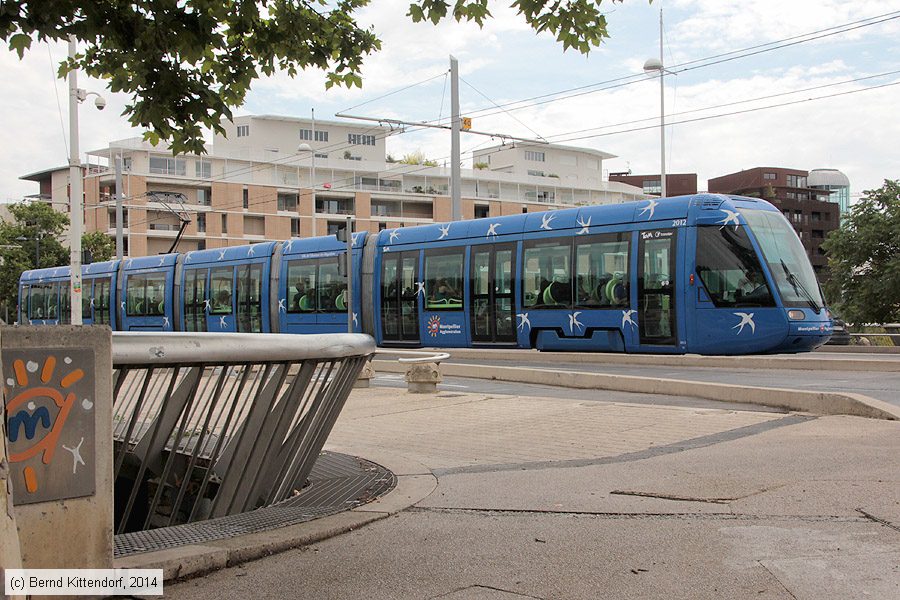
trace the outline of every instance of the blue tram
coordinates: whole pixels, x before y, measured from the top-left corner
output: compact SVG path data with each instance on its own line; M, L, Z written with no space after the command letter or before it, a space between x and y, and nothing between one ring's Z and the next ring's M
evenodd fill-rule
M793 229L777 209L759 199L704 194L387 230L375 234L355 233L352 246L353 305L348 307L346 281L338 265L346 256L346 244L333 236L292 240L99 263L85 267L84 322L109 324L113 329L311 333L344 332L350 315L355 330L372 334L379 345L405 347L504 347L613 352L737 354L808 351L828 341L833 326L810 262ZM64 323L68 307L68 267L24 272L20 282L20 323Z

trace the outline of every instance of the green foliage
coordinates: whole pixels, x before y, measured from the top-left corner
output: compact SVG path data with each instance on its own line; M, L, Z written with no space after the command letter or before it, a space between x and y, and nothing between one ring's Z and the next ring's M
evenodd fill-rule
M485 162L477 162L473 164L473 168L476 170L482 170L487 169L489 168L489 164Z
M828 256L831 275L825 286L826 294L837 314L847 321L855 323L880 323L900 321L900 181L886 180L881 188L864 192L863 198L853 206L839 229L832 231L822 245Z
M144 138L152 143L168 140L173 153L203 153L203 127L224 135L222 120L232 118L231 108L242 105L251 83L262 75L271 75L280 69L293 76L305 68L323 69L327 76L326 88L337 85L362 87L361 67L364 58L382 47L374 31L360 27L353 14L370 0L312 0L303 3L292 0L140 0L136 2L96 2L76 0L4 0L0 6L0 36L21 59L34 41L77 39L82 52L59 66L60 77L75 67L107 82L110 90L132 96L123 113L132 125L145 129ZM601 0L513 0L512 5L537 32L550 32L565 48L587 53L608 37L606 19L600 11ZM448 16L482 25L491 16L486 0L456 0L452 7L445 0L419 0L410 4L408 14L414 22L427 21L436 24Z
M69 222L68 217L42 202L24 203L10 204L9 209L13 219L9 222L0 220L0 292L0 305L9 310L10 315L14 315L17 302L18 279L24 270L61 266L69 263L69 252L59 240Z
M92 262L101 262L111 260L115 255L115 240L110 236L99 231L95 231L82 235L82 249L84 257L90 253Z
M405 156L397 162L412 165L419 165L433 167L439 166L436 161L426 158L423 151L419 150L403 155Z

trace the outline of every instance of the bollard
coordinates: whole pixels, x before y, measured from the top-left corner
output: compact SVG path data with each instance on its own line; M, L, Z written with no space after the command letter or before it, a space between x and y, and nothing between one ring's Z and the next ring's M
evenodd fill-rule
M425 362L423 363L410 363L409 367L406 373L406 378L409 393L437 393L437 384L442 381L442 376L439 363L433 362Z
M367 361L360 372L358 377L353 386L354 389L361 388L369 388L371 380L376 375L371 361Z

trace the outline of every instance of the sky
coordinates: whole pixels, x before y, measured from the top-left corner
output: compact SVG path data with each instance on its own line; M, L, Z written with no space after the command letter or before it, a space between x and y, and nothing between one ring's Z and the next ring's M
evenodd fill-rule
M602 2L611 38L587 56L563 48L550 34L537 34L503 2L489 2L493 18L482 27L453 21L413 24L405 15L409 0L375 0L356 16L360 25L373 27L384 43L381 51L365 60L362 88L325 90L325 73L306 71L293 78L281 73L254 82L246 102L235 114L274 114L305 117L315 108L316 118L334 120L339 113L414 121L446 120L449 112L449 54L459 59L461 114L473 117L472 129L595 149L618 156L604 162L604 172L660 173L659 79L643 75L644 60L659 56L659 8L664 14L664 64L676 74L665 76L666 158L668 173L696 172L701 191L710 178L757 166L839 169L849 176L852 194L879 187L885 178L900 179L900 117L900 42L900 0L683 0ZM0 146L0 202L15 201L38 191L36 183L18 179L25 174L67 164L68 108L66 83L55 78L56 65L65 55L65 45L36 44L22 61L9 50L0 50L0 72L6 93L0 95L6 143ZM104 94L108 108L98 112L89 100L80 109L80 151L105 147L109 141L142 135L120 115L129 97L108 92L103 82L81 76L78 86ZM387 152L397 158L417 150L442 164L450 157L450 132L420 128L388 137ZM883 22L763 52L727 54L714 64L708 58L844 25L884 14ZM462 134L463 166L471 166L471 150L499 144L501 139Z

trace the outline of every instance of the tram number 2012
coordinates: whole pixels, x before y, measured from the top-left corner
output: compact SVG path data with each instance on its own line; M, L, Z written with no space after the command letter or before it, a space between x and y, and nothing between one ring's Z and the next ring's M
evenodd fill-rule
M672 221L672 227L679 227L686 226L687 222L687 219L677 219Z

